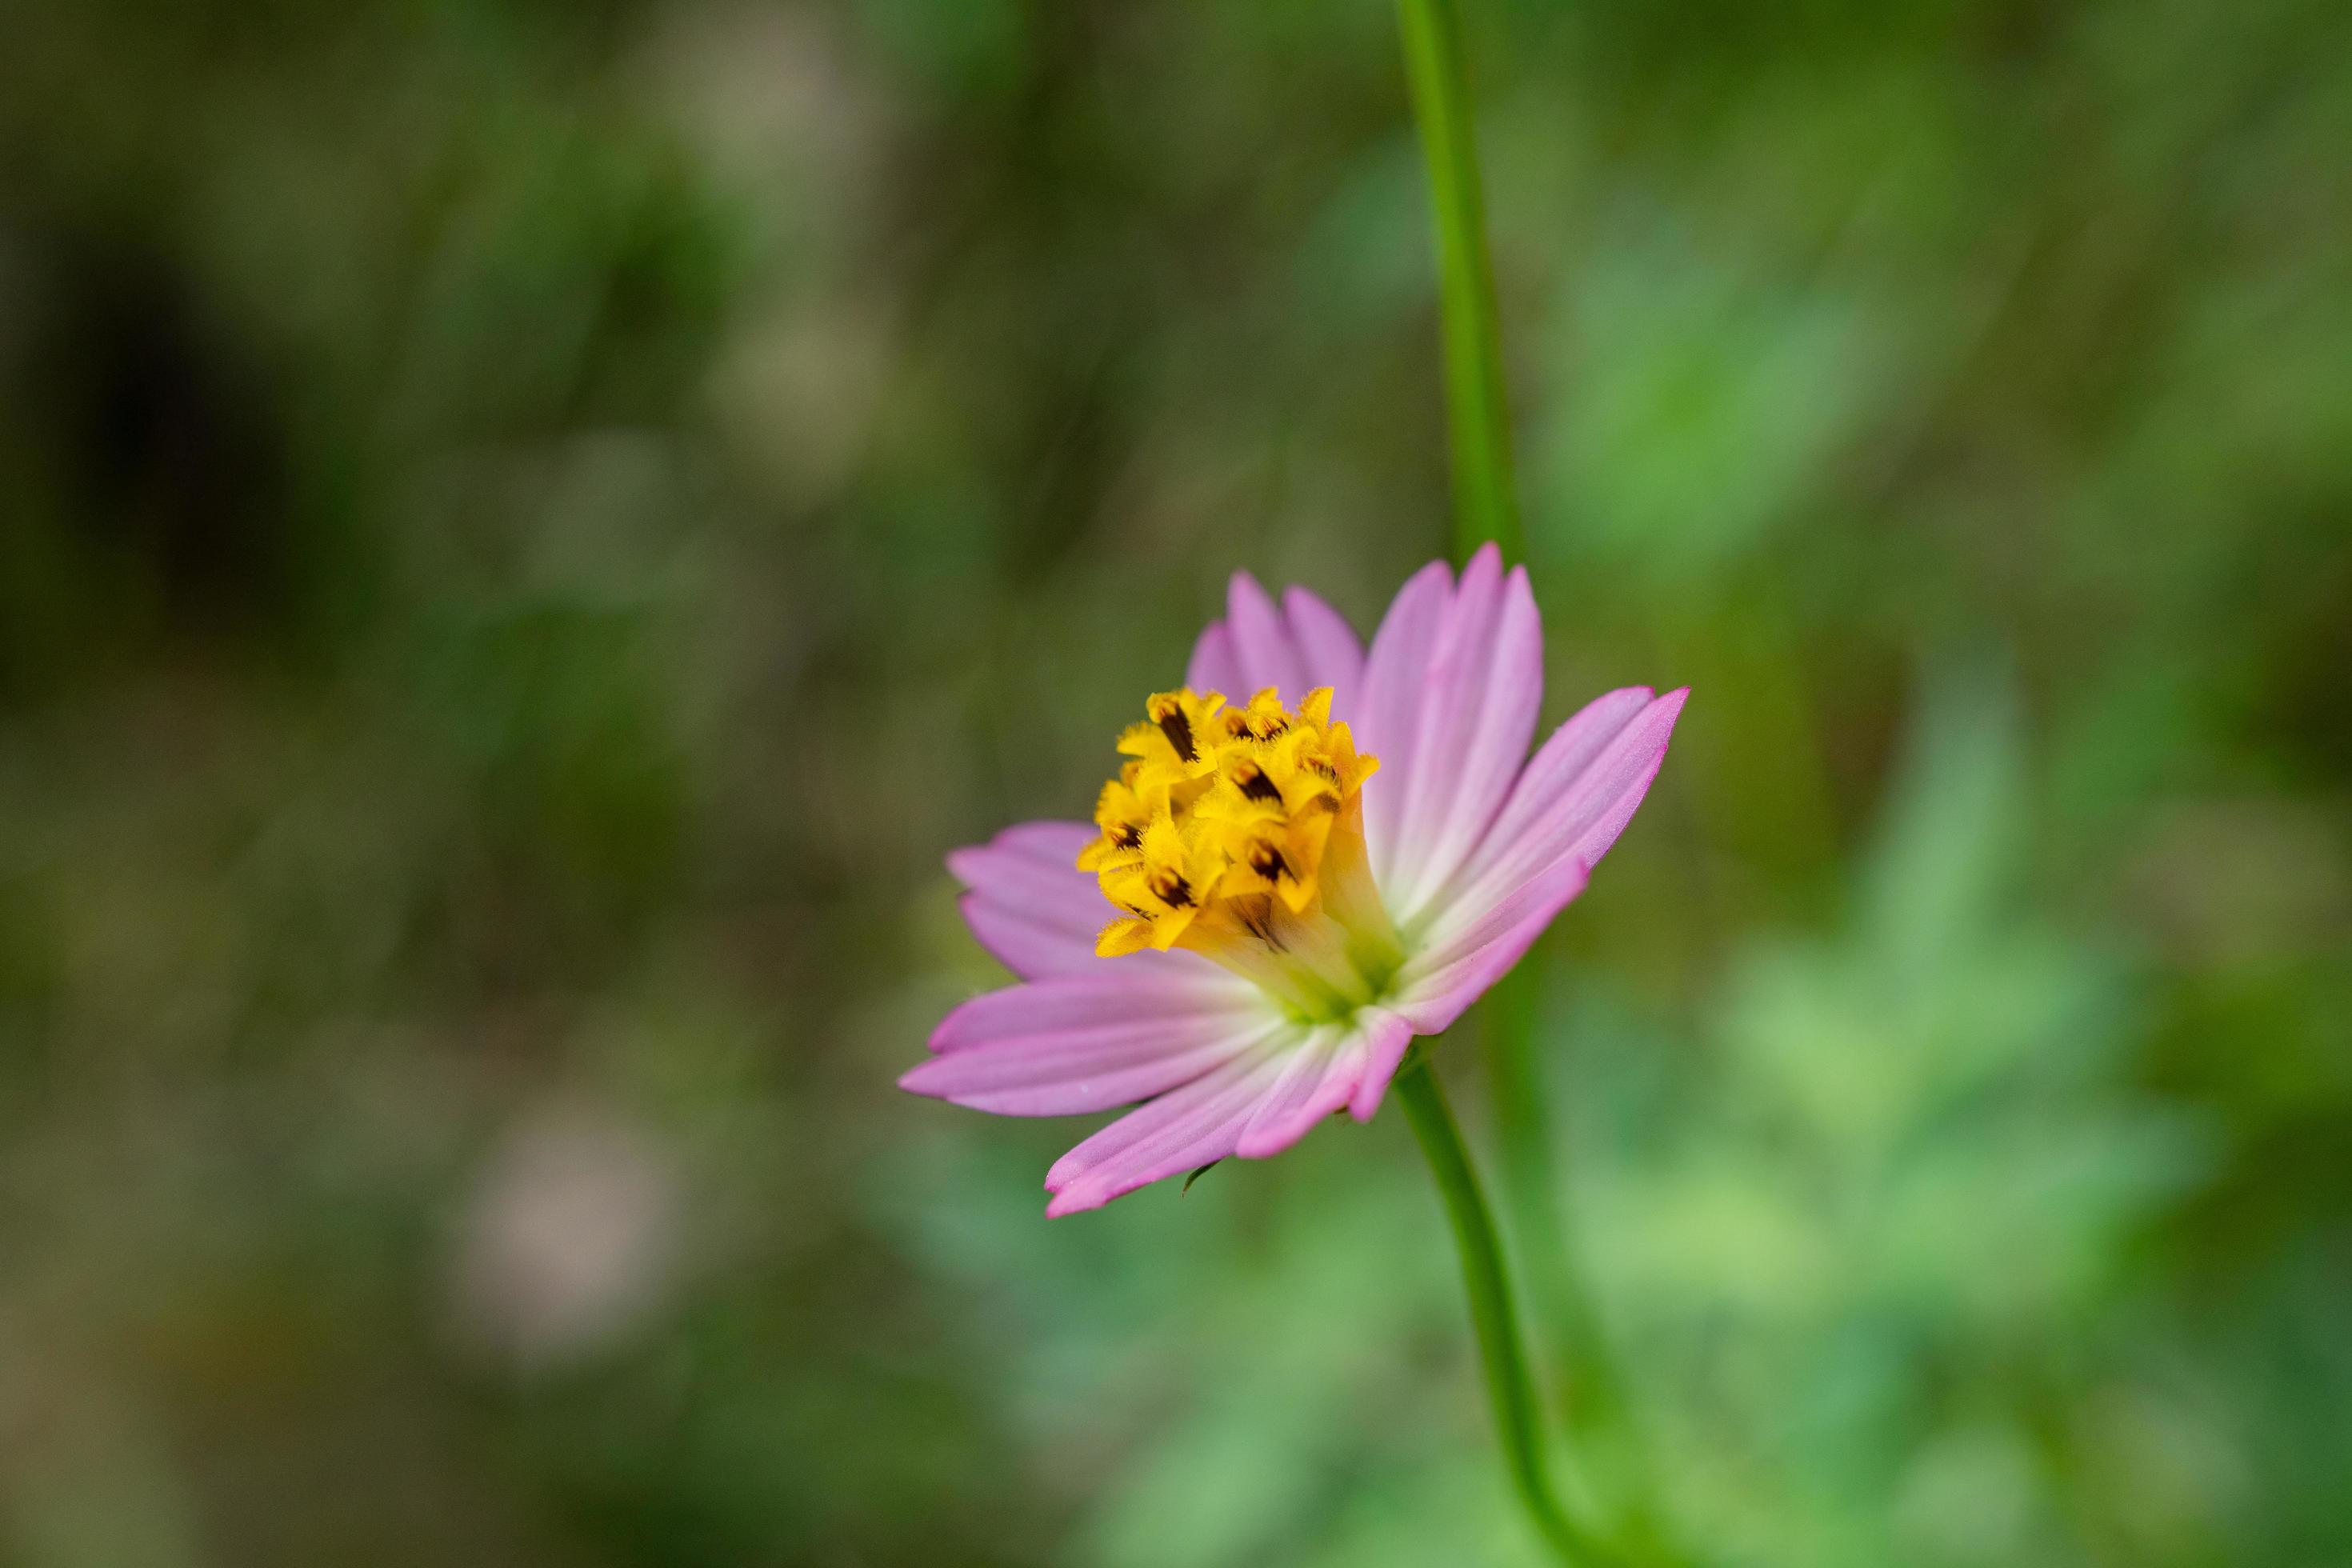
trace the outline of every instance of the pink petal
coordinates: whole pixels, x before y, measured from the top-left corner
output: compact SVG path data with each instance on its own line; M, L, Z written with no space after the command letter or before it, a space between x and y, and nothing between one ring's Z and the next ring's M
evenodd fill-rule
M1392 1007L1419 1034L1436 1034L1449 1027L1465 1010L1513 967L1562 909L1585 889L1590 869L1575 857L1565 857L1462 927L1446 945L1415 961L1399 978L1400 998Z
M1631 819L1662 763L1688 689L1650 700L1644 688L1608 693L1562 725L1525 770L1510 798L1448 893L1443 924L1457 907L1475 908L1494 903L1556 861L1572 856L1589 867L1598 863Z
M1074 862L1081 847L1096 837L1095 828L1084 823L1039 821L1009 827L986 845L957 849L947 858L950 868L970 889L961 901L962 912L974 935L992 954L1024 979L1080 973L1104 964L1165 969L1214 968L1195 953L1141 952L1107 961L1095 955L1096 934L1116 912L1101 894L1097 878L1076 869Z
M1251 574L1237 572L1229 584L1227 618L1211 624L1197 640L1188 669L1187 683L1198 692L1219 691L1234 701L1245 701L1262 688L1275 687L1286 702L1296 704L1310 690L1322 685L1333 688L1335 716L1348 718L1361 678L1363 653L1354 632L1338 612L1314 594L1296 586L1286 590L1280 609Z
M1288 1064L1257 1105L1237 1140L1235 1153L1244 1158L1265 1158L1291 1147L1321 1120L1346 1106L1360 1083L1368 1056L1361 1034L1336 1026L1313 1030L1291 1051Z
M1231 632L1224 621L1214 621L1206 626L1197 640L1188 666L1186 685L1198 693L1215 691L1230 695L1244 685Z
M1101 1029L1129 1023L1154 1023L1173 1026L1188 1020L1200 1020L1203 1033L1225 1032L1248 1026L1266 1016L1264 994L1254 985L1210 963L1181 971L1128 966L1123 961L1109 960L1087 973L1063 976L1007 987L974 997L951 1011L931 1034L929 1049L943 1056L1038 1036Z
M1577 778L1657 699L1653 689L1647 686L1618 689L1591 701L1555 731L1523 771L1482 849L1490 850L1495 843L1518 836L1576 782Z
M1332 713L1337 721L1349 720L1361 681L1364 655L1360 642L1345 618L1318 595L1295 585L1285 591L1283 601L1290 628L1303 658L1305 684L1308 689L1326 685L1333 689Z
M1107 961L1097 957L1094 947L1097 926L1082 926L1062 921L1030 906L994 901L969 891L958 902L971 932L993 957L1022 978L1033 980L1080 972Z
M1475 556L1456 592L1445 636L1426 686L1412 801L1400 839L1390 907L1410 921L1450 879L1481 839L1527 760L1543 693L1542 628L1524 568L1499 580L1499 552L1490 548Z
M1055 1195L1046 1211L1051 1218L1097 1206L1150 1183L1194 1169L1233 1153L1260 1100L1273 1085L1288 1058L1278 1045L1269 1045L1236 1057L1221 1068L1130 1112L1084 1141L1051 1167L1045 1185Z
M1368 1122L1376 1112L1416 1032L1411 1022L1391 1010L1376 1007L1360 1008L1356 1021L1363 1035L1368 1058L1363 1076L1349 1102L1349 1113L1360 1122Z
M920 1064L899 1079L900 1088L981 1110L1013 1116L1050 1116L1103 1110L1167 1092L1213 1070L1290 1026L1265 1008L1246 1016L1231 1012L1158 1013L1140 1008L1131 1014L1115 1010L1090 1014L1082 1023L1057 1019L1055 1026L954 1048Z
M1412 658L1415 643L1391 638L1385 623L1373 658L1381 686L1376 728L1359 742L1381 758L1383 769L1366 791L1369 832L1376 790L1383 801L1374 854L1374 873L1391 910L1408 923L1458 869L1494 818L1527 756L1542 696L1541 623L1523 568L1503 574L1499 551L1490 544L1475 554ZM1406 608L1402 594L1391 621Z
M1452 576L1444 563L1436 561L1415 574L1399 591L1374 637L1365 668L1359 715L1351 723L1358 749L1380 758L1381 771L1363 788L1363 805L1368 849L1376 882L1387 887L1417 757L1416 745L1426 671L1451 604Z
M1097 834L1090 825L1074 822L1032 822L1004 830L987 845L959 848L946 857L949 868L968 889L987 900L1018 907L1055 925L1097 931L1116 912L1103 897L1096 879L1076 868L1076 855Z
M1276 687L1286 702L1297 703L1306 693L1304 665L1286 623L1258 582L1247 573L1236 573L1230 581L1227 622L1238 658L1239 673L1247 689L1230 690L1225 693L1233 701L1246 701L1255 689L1269 686Z
M1561 857L1538 875L1523 881L1500 899L1477 904L1465 902L1449 909L1427 931L1423 950L1407 962L1399 982L1408 988L1420 978L1440 972L1482 949L1514 928L1538 908L1559 908L1584 889L1591 869L1573 855Z

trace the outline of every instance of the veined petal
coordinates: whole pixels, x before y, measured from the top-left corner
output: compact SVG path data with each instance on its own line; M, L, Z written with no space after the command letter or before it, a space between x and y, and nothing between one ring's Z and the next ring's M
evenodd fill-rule
M1490 829L1444 896L1439 924L1452 920L1457 909L1475 910L1495 903L1562 858L1575 858L1588 868L1598 863L1633 816L1663 762L1688 689L1652 699L1645 688L1607 693L1560 726L1528 765Z
M1557 915L1586 888L1590 870L1579 858L1569 855L1521 884L1507 896L1460 921L1449 939L1416 958L1400 973L1393 1010L1419 1034L1439 1034L1515 965Z
M969 889L960 906L973 934L992 955L1025 980L1087 972L1110 963L1183 970L1214 968L1191 952L1139 953L1111 961L1096 956L1096 935L1117 912L1103 897L1097 877L1075 868L1079 850L1097 836L1093 826L1076 822L1035 821L1007 828L988 844L958 849L946 858L950 869Z
M1236 1142L1235 1154L1244 1158L1265 1158L1289 1148L1323 1119L1346 1106L1360 1081L1368 1058L1365 1040L1360 1031L1340 1026L1327 1026L1311 1030L1292 1051L1279 1077L1259 1101Z
M1541 700L1543 680L1541 621L1523 567L1503 574L1499 552L1490 545L1477 552L1461 576L1421 683L1421 706L1390 867L1381 883L1384 900L1400 922L1412 923L1475 848L1527 760Z
M1650 687L1630 687L1611 691L1592 700L1559 726L1526 766L1472 867L1474 873L1492 858L1498 847L1527 834L1575 787L1590 767L1635 722L1661 700Z
M1384 889L1390 885L1412 779L1418 764L1418 734L1424 682L1432 654L1443 630L1451 600L1452 575L1444 562L1434 562L1415 574L1399 592L1376 633L1366 662L1359 716L1350 722L1358 750L1381 758L1381 772L1363 789L1366 843L1374 879Z
M1144 1185L1231 1155L1261 1100L1277 1079L1288 1058L1279 1038L1237 1056L1219 1068L1129 1113L1080 1143L1050 1169L1045 1184L1054 1196L1046 1210L1049 1218L1096 1207Z
M1217 1068L1290 1026L1268 1008L1249 1016L1225 1011L1165 1014L1109 1012L1027 1033L1009 1035L935 1056L901 1077L900 1088L1005 1116L1049 1116L1103 1110L1167 1092Z
M1590 868L1573 855L1561 857L1538 874L1522 881L1499 899L1475 904L1465 900L1454 905L1428 931L1422 949L1400 971L1400 987L1409 989L1418 979L1441 972L1499 938L1539 906L1557 910L1582 890L1589 879Z
M1349 623L1328 603L1307 589L1292 585L1282 597L1290 629L1302 657L1307 689L1328 686L1333 691L1331 716L1335 721L1349 721L1360 689L1364 658L1362 645Z
M1410 1021L1389 1008L1367 1007L1359 1010L1356 1021L1366 1048L1365 1071L1349 1104L1349 1113L1360 1122L1368 1122L1377 1110L1417 1030Z

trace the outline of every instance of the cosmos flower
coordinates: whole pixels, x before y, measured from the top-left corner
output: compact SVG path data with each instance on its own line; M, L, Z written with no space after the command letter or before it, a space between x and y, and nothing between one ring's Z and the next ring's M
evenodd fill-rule
M1635 811L1661 764L1687 690L1617 689L1589 703L1529 757L1542 690L1541 626L1523 567L1506 574L1490 544L1460 574L1435 562L1402 587L1366 654L1345 619L1315 595L1293 586L1277 605L1247 574L1233 578L1226 617L1202 633L1181 689L1154 694L1118 743L1124 764L1102 790L1093 822L1028 822L950 857L973 934L1023 980L956 1007L930 1037L931 1057L899 1079L906 1089L1003 1115L1053 1116L1136 1107L1071 1150L1048 1172L1049 1215L1076 1212L1229 1156L1266 1157L1289 1147L1328 1114L1372 1117L1414 1037L1440 1034L1512 967L1586 880Z

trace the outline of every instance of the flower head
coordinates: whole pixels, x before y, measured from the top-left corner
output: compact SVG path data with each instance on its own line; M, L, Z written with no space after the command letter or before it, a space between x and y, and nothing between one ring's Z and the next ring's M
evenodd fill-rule
M1181 689L1152 695L1118 744L1124 762L1098 795L1093 823L1027 823L950 857L973 933L1024 982L973 999L949 1014L902 1088L1001 1114L1056 1116L1140 1104L1073 1149L1048 1173L1049 1215L1095 1207L1139 1186L1225 1158L1278 1153L1336 1110L1370 1119L1414 1036L1439 1034L1516 963L1569 901L1631 818L1660 765L1686 693L1627 688L1596 699L1529 756L1542 684L1541 629L1523 568L1506 573L1490 545L1460 575L1433 563L1402 588L1366 655L1345 620L1315 595L1292 587L1278 606L1246 574L1234 578L1226 618L1203 631Z

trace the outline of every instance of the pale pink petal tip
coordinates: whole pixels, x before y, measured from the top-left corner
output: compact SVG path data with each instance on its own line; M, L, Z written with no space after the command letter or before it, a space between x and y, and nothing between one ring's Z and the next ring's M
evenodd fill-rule
M1376 1113L1416 1033L1409 1021L1382 1008L1368 1024L1367 1040L1368 1064L1363 1077L1347 1106L1350 1115L1360 1123L1369 1122Z
M1225 617L1210 623L1199 637L1187 668L1187 684L1198 692L1217 691L1236 701L1245 701L1259 689L1274 687L1286 702L1296 703L1318 686L1332 688L1334 712L1343 719L1349 716L1362 671L1363 649L1351 626L1328 604L1303 587L1286 588L1279 604L1250 573L1238 572L1229 580Z
M1341 721L1350 719L1363 668L1364 648L1351 626L1335 608L1312 592L1294 585L1284 592L1283 604L1291 631L1303 659L1306 688L1328 687L1333 689L1333 714Z
M1288 1059L1287 1051L1246 1051L1219 1068L1132 1110L1078 1144L1051 1168L1045 1186L1055 1195L1047 1209L1048 1218L1093 1208L1151 1183L1196 1169L1233 1154L1255 1110Z
M1212 621L1200 635L1187 667L1186 685L1197 692L1228 691L1242 683L1233 639L1225 621Z
M1486 912L1446 951L1423 961L1425 967L1410 980L1395 1007L1418 1034L1443 1033L1483 994L1507 973L1565 907L1582 892L1588 882L1588 867L1572 857L1563 859Z
M1689 689L1655 698L1648 688L1627 688L1597 698L1554 731L1522 771L1492 825L1446 891L1448 907L1435 923L1442 928L1492 904L1568 856L1595 867L1631 820L1660 768Z
M1236 1141L1235 1154L1242 1158L1263 1159L1289 1149L1323 1120L1348 1104L1361 1079L1367 1058L1363 1037L1353 1034L1336 1043L1316 1039L1295 1049L1279 1079L1264 1095Z
M1222 1065L1112 1123L1066 1154L1048 1173L1049 1218L1094 1208L1141 1187L1226 1158L1264 1159L1290 1149L1323 1120L1345 1110L1363 1121L1376 1110L1413 1036L1407 1020L1385 1009L1370 1008L1352 1030L1324 1029L1284 1043L1279 1037L1238 1050Z
M1239 663L1239 679L1247 688L1275 687L1286 700L1296 701L1303 692L1304 667L1286 619L1259 583L1246 572L1236 572L1230 581L1226 621ZM1234 701L1245 701L1251 691L1238 690L1225 693Z

